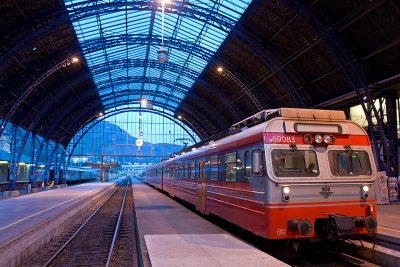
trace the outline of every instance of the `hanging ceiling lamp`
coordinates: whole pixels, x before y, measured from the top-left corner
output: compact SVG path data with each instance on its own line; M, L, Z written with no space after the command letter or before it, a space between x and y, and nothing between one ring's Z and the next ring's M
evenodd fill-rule
M158 60L160 63L164 63L164 62L168 61L168 55L167 57L168 52L164 47L164 20L165 2L167 0L162 0L162 31L161 48L157 51L158 55Z

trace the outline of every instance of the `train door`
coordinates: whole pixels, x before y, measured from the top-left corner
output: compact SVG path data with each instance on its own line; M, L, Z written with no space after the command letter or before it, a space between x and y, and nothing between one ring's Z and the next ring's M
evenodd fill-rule
M161 176L160 178L161 184L160 186L161 190L164 190L164 185L165 177L166 173L165 166L162 166L161 171Z
M171 197L174 197L174 175L175 177L174 169L174 165L171 165L170 168L169 186L169 193Z
M198 190L197 189L198 200L197 207L196 207L200 212L205 213L206 203L206 194L205 175L204 169L205 165L205 162L203 161L199 161L198 166L198 173L199 173L197 186Z

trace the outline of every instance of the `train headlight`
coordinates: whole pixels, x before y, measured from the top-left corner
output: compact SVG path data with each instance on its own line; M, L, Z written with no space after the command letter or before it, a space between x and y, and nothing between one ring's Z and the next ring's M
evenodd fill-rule
M332 135L324 135L323 140L326 144L333 144L335 140L335 137Z
M364 199L368 198L369 188L369 186L365 185L363 185L361 189L361 198Z
M283 196L283 201L287 202L288 201L289 201L290 188L286 186L282 188Z
M323 138L320 134L316 134L318 135L315 135L315 142L319 144L321 144L323 142Z
M308 144L312 143L312 136L309 134L305 134L303 137L303 139L304 143Z

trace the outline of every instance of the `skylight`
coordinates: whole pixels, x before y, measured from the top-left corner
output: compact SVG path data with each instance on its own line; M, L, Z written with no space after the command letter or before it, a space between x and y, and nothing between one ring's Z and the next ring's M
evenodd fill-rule
M168 63L157 63L157 52L161 46L161 1L135 1L101 0L96 1L82 0L65 0L65 4L70 16L85 57L100 95L106 108L122 105L137 101L142 98L148 99L155 106L159 106L173 112L179 105L205 67L249 4L252 0L221 0L209 1L201 0L179 1L166 1L164 33L164 46L168 51Z

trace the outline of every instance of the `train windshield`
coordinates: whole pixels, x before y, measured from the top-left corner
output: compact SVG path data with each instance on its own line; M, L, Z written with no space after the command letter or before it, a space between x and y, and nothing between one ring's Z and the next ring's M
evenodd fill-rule
M357 151L347 150L349 151L341 150L332 150L328 152L328 156L331 173L335 176L353 176L368 175L368 176L372 174L372 170L370 160L368 155L366 151Z
M316 154L314 151L306 150L294 150L276 149L271 151L273 169L274 173L278 177L314 177L319 175L318 161L317 160Z

